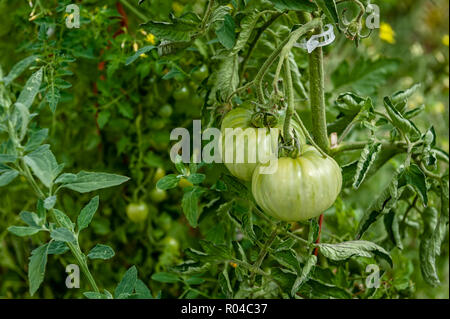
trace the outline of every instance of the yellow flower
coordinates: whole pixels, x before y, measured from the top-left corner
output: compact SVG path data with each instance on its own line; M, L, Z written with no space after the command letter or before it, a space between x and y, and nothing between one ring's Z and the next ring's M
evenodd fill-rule
M133 49L135 52L138 51L139 47L137 43L135 41L133 44Z
M379 36L381 40L382 40L391 44L394 44L395 42L395 32L389 24L387 23L382 22L380 26Z
M447 34L448 35L444 35L442 38L442 44L448 47L449 45L449 35Z
M184 7L183 6L183 5L177 2L173 2L172 4L172 8L175 13L176 15L177 13L177 15L182 13Z
M145 40L153 45L155 44L155 36L151 33L150 33L146 36Z

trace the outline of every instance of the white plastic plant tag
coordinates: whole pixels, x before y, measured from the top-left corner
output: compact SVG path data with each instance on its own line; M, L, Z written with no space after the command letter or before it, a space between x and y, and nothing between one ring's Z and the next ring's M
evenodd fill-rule
M310 53L316 49L318 47L322 47L331 44L335 39L335 37L333 25L329 24L328 24L324 26L325 30L325 31L319 34L311 36L311 38L307 41L304 40L300 43L296 43L295 46L298 47L305 49Z

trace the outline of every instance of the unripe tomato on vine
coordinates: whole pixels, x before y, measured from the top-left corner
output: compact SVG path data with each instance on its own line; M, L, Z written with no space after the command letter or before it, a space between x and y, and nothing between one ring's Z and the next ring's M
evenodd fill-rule
M341 168L332 158L328 157L324 158L313 146L305 145L300 156L296 158L286 157L282 157L278 159L278 169L272 174L263 174L256 168L252 180L252 192L255 200L260 207L268 214L277 219L290 222L295 221L302 221L319 216L334 203L341 190L342 184L342 179Z
M140 223L145 221L147 219L149 211L147 204L143 202L138 202L140 203L131 203L127 205L126 210L127 215L130 220L136 223Z
M189 91L188 87L184 86L181 86L173 92L173 97L176 101L180 101L188 99L189 95L190 95L190 91Z
M150 198L153 202L158 203L162 202L166 200L168 196L167 197L167 193L165 190L161 190L155 187L154 190L153 188L149 194L149 195Z
M242 107L238 107L233 109L226 114L222 122L221 128L222 136L221 143L222 159L228 169L233 176L245 181L251 181L253 172L259 163L265 163L275 155L278 144L278 139L281 134L285 116L283 110L269 116L263 113L255 113L253 110ZM292 128L299 137L301 144L306 140L297 123L292 120ZM278 130L273 130L271 135L269 128L265 126L266 119L270 119L270 125ZM243 154L243 162L239 163L236 152ZM239 132L235 132L225 129L239 129L243 130ZM258 128L263 129L263 131L258 130Z

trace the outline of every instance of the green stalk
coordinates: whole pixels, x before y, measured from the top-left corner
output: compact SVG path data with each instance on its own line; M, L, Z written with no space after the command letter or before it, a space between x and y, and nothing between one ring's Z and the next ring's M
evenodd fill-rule
M327 131L326 116L324 92L324 80L323 57L323 52L321 47L317 47L309 56L310 87L310 102L312 117L312 132L315 141L321 149L328 153L330 148ZM316 34L321 32L322 28L320 27L316 29Z
M317 18L312 20L294 31L274 50L265 62L257 74L254 79L256 86L256 92L259 103L264 104L265 100L264 97L263 84L263 80L265 75L268 71L274 62L280 55L284 55L288 54L294 45L298 40L302 36L308 32L316 28L321 25L321 20Z
M294 92L291 72L290 65L289 61L286 60L284 64L284 69L286 84L285 88L287 96L287 107L286 111L284 124L283 128L284 140L288 146L292 141L292 137L290 133L290 123L294 113Z

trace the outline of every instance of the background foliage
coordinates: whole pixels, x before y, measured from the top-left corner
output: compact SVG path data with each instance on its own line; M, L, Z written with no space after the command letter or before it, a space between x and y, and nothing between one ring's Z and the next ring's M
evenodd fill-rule
M148 21L168 21L171 13L178 17L191 10L202 16L207 2L200 0L149 0L138 6L137 1L79 1L82 19L80 29L69 29L64 26L65 8L71 1L32 1L32 7L25 1L0 0L0 64L5 75L18 62L29 56L39 56L47 71L42 88L33 105L33 112L39 113L29 129L49 128L47 140L58 162L65 162L65 172L100 171L128 176L132 179L121 186L99 191L100 205L90 225L80 238L80 246L90 251L99 241L113 247L116 255L108 262L93 260L89 265L96 281L112 292L129 268L136 265L141 279L157 297L158 291L163 298L228 297L287 297L296 278L287 276L284 268L302 274L284 253L296 250L303 271L308 267L306 247L294 242L277 242L271 256L262 266L263 272L270 272L274 281L259 278L256 287L241 285L241 278L249 275L249 268L228 256L230 247L236 255L243 254L253 265L260 249L255 243L268 237L270 227L259 218L251 228L245 218L248 208L243 200L235 194L224 167L211 166L189 167L193 174L198 168L200 181L190 177L190 181L203 186L191 188L185 178L174 188L161 192L155 188L156 182L166 174L179 174L169 158L169 132L176 127L191 128L193 119L202 117L204 124L217 120L203 106L208 104L211 78L206 79L220 65L217 58L235 45L235 35L227 32L234 23L236 35L242 20L235 1L219 1L222 6L228 5L231 20L219 19L213 30L173 55L161 56L160 37L164 39L164 30L159 34L154 26L141 24ZM449 153L448 121L449 63L448 41L448 0L389 1L375 1L381 8L381 28L355 48L354 43L339 33L334 44L324 49L327 120L332 124L340 112L335 103L341 93L351 91L371 98L378 107L383 105L383 97L420 83L420 88L408 99L408 111L423 106L423 112L413 121L423 133L432 125L436 136L435 147ZM364 239L372 241L390 251L394 267L383 264L382 287L375 292L363 288L366 265L374 263L374 258L359 257L343 262L327 260L321 253L312 279L302 286L299 297L376 298L449 298L449 270L448 231L436 263L440 284L433 288L423 280L419 253L424 224L419 206L400 222L403 238L400 244L388 230L389 218L381 218L364 234ZM36 198L22 176L0 189L0 298L29 298L28 259L33 249L45 242L45 234L23 240L7 231L8 227L20 224L19 212L35 210ZM392 159L357 189L345 188L334 206L326 212L321 241L330 244L354 239L361 218L372 202L385 188L404 159L403 155ZM49 256L44 283L33 297L52 298L82 297L80 290L65 288L65 265L76 262L70 254ZM92 198L92 194L76 194L68 189L58 193L58 208L75 220L78 213ZM247 72L241 73L241 79L252 79L274 46L269 33L264 35L247 63ZM149 216L144 222L134 223L125 212L129 202L145 201L149 207ZM294 58L306 84L308 79L306 54L297 48ZM38 63L25 71L12 85L12 91L18 94L29 77L36 71ZM294 223L290 225L295 234L307 240L315 224ZM277 34L286 34L290 18L283 17L270 29ZM356 127L348 138L352 141L364 141L368 131L361 125ZM307 127L311 127L308 103L298 103L297 108ZM360 157L360 150L337 156L339 164L352 162ZM200 199L201 218L184 213ZM402 217L409 208L404 200L395 209ZM431 206L440 208L440 198L430 194ZM258 6L269 1L238 1ZM185 32L170 36L176 40L187 36ZM88 282L82 280L82 291L89 290ZM208 263L212 265L208 270L200 268ZM56 91L45 97L48 88ZM198 72L202 66L210 71Z

